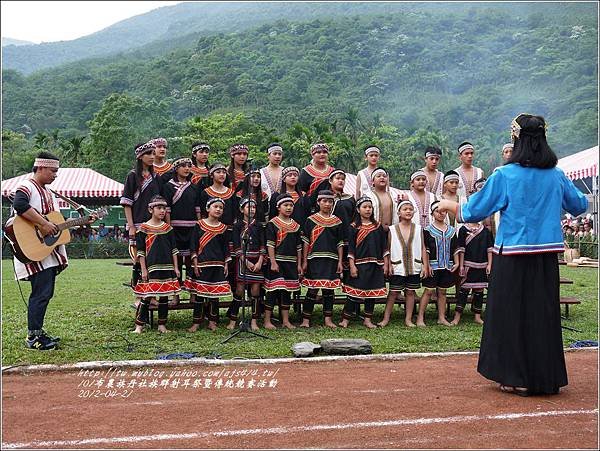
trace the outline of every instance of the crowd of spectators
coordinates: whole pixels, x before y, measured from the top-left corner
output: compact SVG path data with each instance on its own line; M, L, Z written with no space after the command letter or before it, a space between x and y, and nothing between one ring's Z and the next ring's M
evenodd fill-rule
M565 237L575 237L581 239L587 237L594 239L596 235L590 213L584 217L573 218L572 216L567 214L562 221L563 230Z
M110 241L128 243L128 236L124 235L123 230L118 224L114 224L110 229L106 227L105 223L99 223L97 227L80 227L71 230L72 239L75 241L85 242L83 241L93 242Z

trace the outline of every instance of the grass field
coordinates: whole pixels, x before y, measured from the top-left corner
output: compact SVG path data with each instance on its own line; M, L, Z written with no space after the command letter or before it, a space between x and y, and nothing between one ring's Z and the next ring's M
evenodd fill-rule
M224 312L222 308L219 329L214 333L203 328L194 335L185 331L191 323L191 310L174 311L169 313L168 327L174 331L169 334L160 334L154 329L139 335L129 333L133 328L134 311L130 306L133 300L131 291L122 284L130 279L130 268L116 265L116 260L71 260L69 268L58 277L55 294L47 313L44 328L51 333L61 337L61 349L47 352L32 351L23 346L28 322L26 307L13 276L12 261L2 260L2 365L53 363L65 363L96 360L155 359L159 354L188 352L203 356L217 356L221 358L260 358L290 356L293 343L304 341L318 342L326 338L366 338L372 343L374 353L478 350L482 328L472 322L473 317L468 306L458 327L451 328L435 325L436 309L431 303L426 316L427 328L405 328L401 319L403 311L396 307L389 326L368 331L359 321L353 322L347 330L323 328L319 305L315 307L314 326L310 329L261 331L272 339L250 338L235 338L224 345L219 343L231 333L225 327ZM581 332L563 331L565 347L577 340L598 340L598 270L590 268L570 268L561 266L561 275L574 281L574 285L563 285L560 292L564 296L573 296L581 300L582 304L571 307L569 319L562 323ZM29 282L21 282L20 286L26 303L30 290ZM384 305L377 305L374 320L379 321L383 313ZM334 316L336 322L340 320L342 306L336 306Z

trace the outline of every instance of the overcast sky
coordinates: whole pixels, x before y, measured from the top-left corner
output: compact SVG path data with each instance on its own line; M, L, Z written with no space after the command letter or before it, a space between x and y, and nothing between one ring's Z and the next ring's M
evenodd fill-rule
M181 1L1 1L1 36L40 43L75 39L98 31L124 19L147 12L162 6L174 5Z

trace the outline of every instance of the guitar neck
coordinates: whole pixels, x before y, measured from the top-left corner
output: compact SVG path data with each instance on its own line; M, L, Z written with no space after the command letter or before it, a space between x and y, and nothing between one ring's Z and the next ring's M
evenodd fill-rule
M88 223L89 219L88 217L83 217L79 218L69 219L62 223L58 224L57 225L58 229L62 231L63 230L74 227L84 225Z

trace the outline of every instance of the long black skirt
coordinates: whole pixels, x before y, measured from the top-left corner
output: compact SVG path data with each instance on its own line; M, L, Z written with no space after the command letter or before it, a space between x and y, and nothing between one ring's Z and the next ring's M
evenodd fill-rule
M489 282L488 297L478 365L478 372L489 379L505 385L527 388L531 393L544 394L556 393L559 388L568 384L563 348L559 299L559 270L557 254L553 253L511 256L503 255L494 255L491 277Z

